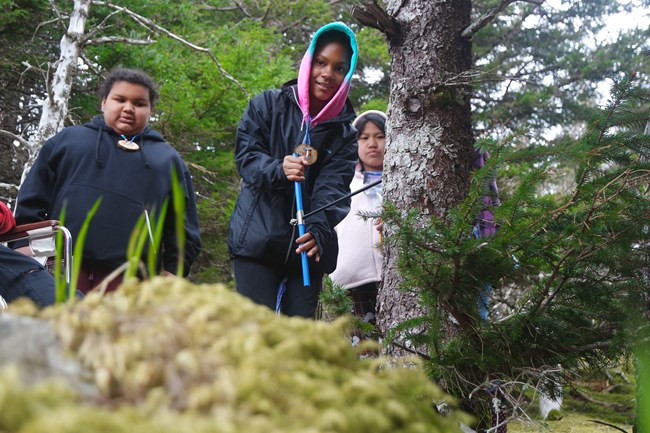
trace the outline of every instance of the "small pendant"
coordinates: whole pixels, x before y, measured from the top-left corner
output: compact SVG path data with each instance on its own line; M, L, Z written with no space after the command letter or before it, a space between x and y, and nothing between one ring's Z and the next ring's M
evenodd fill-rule
M315 148L308 144L299 144L294 150L294 154L301 156L305 156L306 161L308 165L314 164L317 160L318 156L318 152Z
M119 140L117 144L121 148L125 150L132 151L136 151L140 149L139 145L136 143L132 141L126 140Z

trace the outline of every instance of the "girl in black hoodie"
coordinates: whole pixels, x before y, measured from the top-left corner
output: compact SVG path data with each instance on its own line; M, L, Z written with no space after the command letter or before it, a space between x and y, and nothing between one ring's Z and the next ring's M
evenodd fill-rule
M142 71L130 69L116 69L109 74L99 91L103 115L84 125L68 127L46 141L19 192L15 217L19 224L59 218L65 207L65 222L75 241L88 212L98 199L102 201L90 223L81 259L82 270L78 282L78 289L85 293L97 285L111 272L126 262L127 243L138 219L144 215L150 220L161 208L166 198L170 201L166 216L161 244L157 246L161 274L177 274L181 252L176 240L172 199L172 168L176 171L181 187L185 194L185 243L182 257L184 277L189 272L190 266L200 250L200 238L194 190L188 169L178 153L159 134L147 125L158 95L156 87L150 77ZM122 281L118 278L109 285L109 290L114 288ZM147 254L147 245L143 252L143 260Z

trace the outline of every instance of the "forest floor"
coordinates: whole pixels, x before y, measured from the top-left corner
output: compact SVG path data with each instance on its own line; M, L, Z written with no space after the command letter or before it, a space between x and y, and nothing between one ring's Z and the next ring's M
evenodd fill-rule
M634 377L634 371L630 362L622 361L622 365L612 367L605 372L573 371L572 387L564 390L564 399L561 411L557 415L552 414L546 421L541 418L538 407L538 402L531 395L525 411L528 419L521 418L508 423L507 427L508 433L528 433L533 432L554 433L631 432L634 419L636 388ZM321 295L321 302L324 307L319 318L330 322L351 308L344 289L326 283L325 287ZM374 327L361 321L356 321L357 328L353 334L363 335L367 338L372 335Z
M580 378L574 382L574 388L566 390L562 409L555 419L541 420L537 408L537 404L531 406L529 415L533 421L518 420L508 423L508 433L546 432L555 433L569 433L614 432L621 431L632 433L632 425L634 421L635 393L634 375L630 368L616 368L604 374L595 374L583 373Z
M541 423L526 423L518 421L512 422L508 424L508 433L530 433L534 432L549 433L614 433L621 429L629 433L632 433L632 425L616 425L617 429L607 425L598 424L592 421L592 417L583 414L575 413L568 413L561 419L557 421L548 421Z

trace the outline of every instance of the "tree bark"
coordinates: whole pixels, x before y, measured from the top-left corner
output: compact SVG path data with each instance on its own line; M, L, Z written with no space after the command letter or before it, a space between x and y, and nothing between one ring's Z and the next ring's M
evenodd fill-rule
M387 128L387 143L384 164L384 200L393 204L404 214L415 208L424 222L433 215L444 217L449 209L458 203L466 196L469 186L473 142L470 103L471 86L468 78L472 63L470 39L460 36L470 23L471 0L432 1L428 0L389 0L387 4L387 12L398 24L401 32L388 38L391 59L391 82ZM398 251L393 243L384 245L384 279L378 295L378 326L383 333L402 321L422 315L423 310L418 301L418 291L406 293L397 289L402 279L397 270ZM406 352L395 345L387 349L389 355L400 356ZM410 342L398 339L398 344L421 352L423 348L414 347ZM385 225L385 229L390 236L395 229Z
M47 96L43 103L41 117L37 133L31 142L32 146L28 149L29 157L22 174L21 185L29 171L44 141L58 132L64 127L64 123L68 110L68 102L71 91L73 80L77 72L78 60L83 48L86 21L88 16L91 0L75 0L67 30L60 41L60 57L53 67L56 67L51 79L47 84Z

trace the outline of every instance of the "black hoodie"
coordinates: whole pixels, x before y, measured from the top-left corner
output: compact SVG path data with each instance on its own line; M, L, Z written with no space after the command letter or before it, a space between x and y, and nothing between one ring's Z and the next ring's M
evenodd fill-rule
M101 204L91 221L84 244L83 264L96 263L115 268L125 263L128 242L136 223L146 209L153 224L153 214L160 210L165 199L170 201L165 222L161 248L163 267L176 274L179 254L175 235L173 206L171 202L172 190L172 168L174 168L185 193L185 237L184 270L186 274L201 248L194 191L188 169L178 153L155 131L147 127L135 141L140 147L139 151L127 151L118 147L117 142L122 138L98 116L90 122L80 126L70 126L46 141L18 194L16 216L18 224L61 218L61 212L65 208L65 225L70 231L75 242L88 212L97 200L101 198Z

